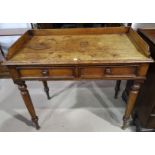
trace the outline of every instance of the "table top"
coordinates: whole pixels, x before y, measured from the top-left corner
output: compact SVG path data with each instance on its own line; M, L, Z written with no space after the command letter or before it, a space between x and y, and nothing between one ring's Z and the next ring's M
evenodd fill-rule
M138 31L140 32L146 37L154 44L155 44L155 29L139 29Z
M115 29L113 28L107 29L101 28L91 29L87 29L65 30L65 32L62 30L32 30L28 32L27 31L28 35L23 35L23 40L22 38L11 48L7 57L8 61L6 63L7 65L11 65L15 64L19 65L26 64L24 65L33 64L76 64L80 63L84 64L89 63L117 63L138 62L149 62L153 61L149 57L148 47L144 41L144 49L139 48L142 46L137 46L136 40L132 38L133 36L128 34L136 32L129 32L129 28L119 28ZM137 41L142 42L144 40L139 40Z

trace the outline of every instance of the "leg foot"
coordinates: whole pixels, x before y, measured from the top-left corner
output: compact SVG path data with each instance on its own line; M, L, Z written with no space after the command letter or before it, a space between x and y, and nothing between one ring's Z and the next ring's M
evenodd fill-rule
M41 129L40 128L38 121L38 117L37 116L34 118L32 118L33 123L34 123L37 130Z
M43 81L44 89L45 92L47 96L48 100L52 98L50 96L49 93L49 88L47 82L48 81Z

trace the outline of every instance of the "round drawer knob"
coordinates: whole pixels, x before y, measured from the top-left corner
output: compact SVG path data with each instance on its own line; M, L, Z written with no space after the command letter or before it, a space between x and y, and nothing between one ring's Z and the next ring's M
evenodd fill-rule
M106 74L111 74L111 69L110 68L106 68L105 71Z
M43 70L42 72L43 76L48 76L48 70Z

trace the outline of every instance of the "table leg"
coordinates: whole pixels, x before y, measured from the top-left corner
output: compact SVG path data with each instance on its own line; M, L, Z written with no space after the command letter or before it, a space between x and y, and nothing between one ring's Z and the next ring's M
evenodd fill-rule
M115 91L115 96L113 97L118 98L118 94L120 90L120 88L121 80L117 80L116 82Z
M39 129L40 127L38 123L38 117L36 115L34 107L32 103L31 98L27 89L27 87L25 83L25 81L17 81L19 82L14 82L17 84L20 91L25 104L31 116L32 120L34 123L36 127L36 129Z
M49 94L49 88L47 82L48 81L42 81L44 86L44 90L46 94L48 99L52 99L51 98Z
M122 129L125 129L126 128L130 117L136 102L137 97L139 92L142 81L134 81L134 82L129 93L129 97L127 102L127 106L125 112L125 114L123 118L123 124Z

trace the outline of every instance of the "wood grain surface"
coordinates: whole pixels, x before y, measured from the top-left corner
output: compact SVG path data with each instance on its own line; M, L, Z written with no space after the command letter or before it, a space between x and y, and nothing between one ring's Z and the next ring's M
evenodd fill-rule
M14 64L18 65L25 64L25 65L30 64L76 64L80 63L84 64L91 63L115 63L121 62L119 63L132 62L150 62L152 59L148 58L149 54L147 56L147 51L143 52L141 48L139 48L133 44L131 37L135 37L126 34L117 30L118 33L112 33L114 30L109 31L109 33L103 31L104 29L103 27L99 32L94 29L94 34L92 34L92 29L89 29L91 33L88 35L88 30L80 29L81 31L76 30L75 33L72 29L71 32L68 29L68 36L66 30L64 35L60 35L61 30L35 30L30 31L24 35L20 39L17 43L21 41L20 46L17 44L14 45L14 47L21 47L17 49L12 47L7 57L10 60L5 64L10 65ZM137 41L134 41L138 44L141 44ZM82 34L77 34L77 31ZM62 29L62 34L64 34L64 32ZM70 35L72 31L73 35ZM135 40L139 40L136 37ZM46 35L47 32L51 32L49 33ZM33 36L28 36L31 34ZM57 35L55 34L57 31Z

